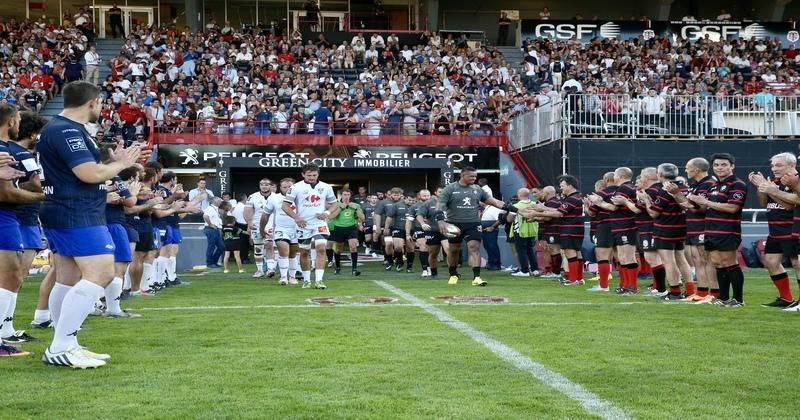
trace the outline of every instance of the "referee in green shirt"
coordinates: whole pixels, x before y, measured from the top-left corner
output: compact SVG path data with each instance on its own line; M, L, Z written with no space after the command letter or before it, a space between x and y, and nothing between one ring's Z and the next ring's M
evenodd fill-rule
M332 228L329 240L334 243L335 274L339 275L341 271L341 253L345 242L348 242L350 254L352 273L355 277L361 274L357 269L358 259L358 231L362 229L365 218L363 211L360 205L351 201L352 193L349 189L344 189L340 191L341 197L341 201L337 203L329 218L329 223Z

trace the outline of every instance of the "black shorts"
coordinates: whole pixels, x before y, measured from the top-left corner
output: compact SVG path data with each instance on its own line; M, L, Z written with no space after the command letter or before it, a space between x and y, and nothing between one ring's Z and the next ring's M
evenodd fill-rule
M224 243L225 251L229 251L230 252L235 251L239 251L240 249L240 242L237 238L237 240L232 240L224 241Z
M138 231L139 240L136 244L135 249L136 252L149 252L157 249L155 245L155 239L152 231Z
M373 230L373 226L370 224L369 224L364 227L364 232L363 230L364 235L372 235L374 231Z
M614 246L630 245L634 246L638 245L638 235L637 231L633 230L632 231L628 231L616 233L613 233L613 242Z
M640 251L645 252L649 252L656 251L657 248L655 247L654 240L651 234L637 234L638 240L638 247Z
M426 244L429 246L440 246L442 242L446 239L438 230L432 230L425 233Z
M658 238L653 241L655 241L655 249L660 250L665 250L682 251L684 248L684 240L670 240Z
M765 254L781 254L785 257L796 258L798 254L798 242L796 238L786 239L772 239L768 238L766 242L765 249Z
M567 249L579 251L582 249L583 237L571 236L559 236L559 243L562 249Z
M447 238L450 243L460 243L463 241L482 241L482 227L479 222L475 223L455 223L447 222L459 228L461 232L459 236L452 238Z
M336 227L332 230L328 239L333 242L338 243L342 243L346 242L351 239L358 239L358 230L355 225L348 227Z
M138 243L139 241L139 232L134 228L130 226L126 225L125 224L125 229L128 236L129 242L134 243Z
M706 251L736 251L741 243L741 237L736 235L728 234L729 235L707 234L706 233L704 246Z
M612 248L614 244L614 238L611 231L611 223L607 222L602 223L598 223L596 231L596 241L594 241L595 246L601 248Z
M397 239L401 239L405 240L406 238L405 229L391 228L391 237Z
M419 228L414 228L411 233L412 239L415 242L420 239L425 239L426 235L425 236L425 231Z
M695 235L689 234L691 235L687 235L685 242L686 245L695 246L703 246L705 242L705 235L703 234Z

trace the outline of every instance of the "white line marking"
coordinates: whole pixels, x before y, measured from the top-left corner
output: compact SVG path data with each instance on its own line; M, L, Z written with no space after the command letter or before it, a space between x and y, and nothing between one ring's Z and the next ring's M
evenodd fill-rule
M351 308L372 308L395 307L417 307L419 305L408 303L375 304L373 303L348 303L344 304L280 304L246 305L196 306L160 307L128 307L127 310L134 311L192 311L215 310L256 309L313 308L326 308L330 307ZM510 302L497 304L489 303L432 303L427 305L434 306L505 306L524 307L547 306L573 306L577 305L608 306L630 305L641 304L646 302Z
M624 412L599 396L589 391L582 386L551 370L542 364L531 359L512 348L490 337L464 322L458 320L442 310L411 294L382 281L374 281L378 285L431 314L443 323L452 327L487 348L502 359L516 367L531 374L542 382L581 404L588 412L606 419L627 419L632 418Z

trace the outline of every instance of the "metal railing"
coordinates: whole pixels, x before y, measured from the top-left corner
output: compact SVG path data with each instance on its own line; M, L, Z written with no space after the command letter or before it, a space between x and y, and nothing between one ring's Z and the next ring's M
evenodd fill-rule
M516 116L508 125L508 147L510 151L525 149L534 146L543 145L556 140L564 139L565 131L565 127L563 118L565 114L563 101L558 100L543 106L539 107Z

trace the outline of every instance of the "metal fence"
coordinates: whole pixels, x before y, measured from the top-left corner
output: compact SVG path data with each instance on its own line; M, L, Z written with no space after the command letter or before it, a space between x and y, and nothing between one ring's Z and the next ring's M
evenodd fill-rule
M569 137L598 138L613 138L718 139L794 137L800 135L800 96L775 96L768 92L763 92L753 95L737 96L664 95L650 94L642 97L612 94L571 94L554 103L529 111L514 118L510 124L508 132L510 147L514 149L522 149Z

